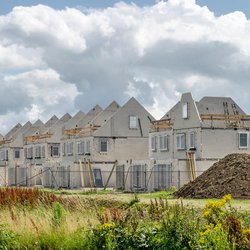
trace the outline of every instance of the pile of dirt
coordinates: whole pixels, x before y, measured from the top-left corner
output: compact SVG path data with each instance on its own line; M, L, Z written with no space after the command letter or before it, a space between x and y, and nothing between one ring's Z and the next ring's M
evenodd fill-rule
M192 198L220 198L227 194L231 194L233 198L248 199L250 198L250 154L230 154L224 158L214 164L206 171L198 177L193 181L185 185L174 194L175 197Z

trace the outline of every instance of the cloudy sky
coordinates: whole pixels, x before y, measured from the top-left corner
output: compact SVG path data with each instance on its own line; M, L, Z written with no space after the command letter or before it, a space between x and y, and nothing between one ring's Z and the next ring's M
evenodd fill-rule
M204 96L231 96L246 112L250 114L250 7L249 0L230 1L226 0L179 0L157 1L152 0L130 1L93 0L89 1L79 0L64 1L0 0L0 133L4 134L18 122L23 123L29 120L33 122L39 118L45 121L54 114L59 117L68 112L72 114L81 109L86 112L97 103L104 107L114 100L123 105L132 95L137 99L158 119L179 100L181 93L191 91L195 99L199 100Z

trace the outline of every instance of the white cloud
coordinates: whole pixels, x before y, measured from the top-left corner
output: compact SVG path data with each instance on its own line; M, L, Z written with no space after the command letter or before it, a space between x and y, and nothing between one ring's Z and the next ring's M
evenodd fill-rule
M8 15L0 16L0 66L3 70L0 76L1 83L0 102L1 126L5 126L16 123L16 116L22 123L27 119L39 117L44 120L53 114L57 115L80 109L86 111L97 103L103 106L116 99L121 105L132 95L136 96L158 119L179 100L181 92L191 91L198 100L205 95L231 95L246 111L250 112L248 101L250 97L250 87L249 83L250 75L250 23L242 12L236 12L217 17L206 7L199 7L194 0L170 0L165 2L161 1L151 7L139 7L134 4L117 3L114 7L100 10L83 10L68 8L59 11L43 5L31 7L16 7Z

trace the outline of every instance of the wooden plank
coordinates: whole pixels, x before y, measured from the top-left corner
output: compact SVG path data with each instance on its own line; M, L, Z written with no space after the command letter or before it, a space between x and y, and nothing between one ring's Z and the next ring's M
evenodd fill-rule
M204 120L233 120L237 121L244 120L250 120L250 115L233 115L217 114L201 114L201 119Z
M109 183L111 177L113 173L115 167L117 163L117 161L114 162L116 163L114 163L111 171L108 178L106 183L104 187L104 189L105 191Z
M6 144L11 143L11 139L9 140L2 140L0 141L0 145L2 145Z
M40 134L36 135L28 136L25 137L26 142L32 142L42 139L50 138L52 135L52 134L47 133L45 134Z
M68 135L72 136L80 134L90 133L98 129L101 126L93 125L87 125L84 127L80 128L76 128L64 130L64 135Z

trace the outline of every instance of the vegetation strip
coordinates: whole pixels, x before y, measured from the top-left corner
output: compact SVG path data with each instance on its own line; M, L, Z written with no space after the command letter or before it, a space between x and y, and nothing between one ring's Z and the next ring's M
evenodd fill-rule
M156 198L146 205L140 202L139 196L135 193L132 200L122 202L105 200L106 194L103 194L104 200L99 197L95 201L92 197L84 196L64 196L34 189L18 188L1 188L0 193L1 197L0 202L1 211L0 216L2 223L0 227L0 249L128 249L228 249L250 249L250 217L249 212L239 211L231 206L231 195L227 195L219 200L211 200L201 209L186 205L181 202L170 204L167 199ZM156 192L155 196L160 195Z

